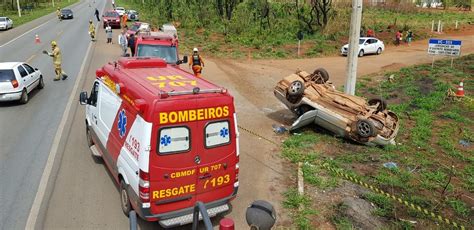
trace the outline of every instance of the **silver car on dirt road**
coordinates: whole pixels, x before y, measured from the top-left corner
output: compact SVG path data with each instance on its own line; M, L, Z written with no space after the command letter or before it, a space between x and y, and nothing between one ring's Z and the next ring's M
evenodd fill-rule
M395 138L399 129L399 120L396 114L387 109L387 103L380 99L372 99L367 102L365 98L345 94L336 90L334 86L328 82L329 76L326 70L319 68L312 74L302 71L289 75L279 82L274 89L275 96L293 112L299 117L292 125L289 131L293 131L307 125L314 123L334 133L338 136L342 136L357 142L369 145L382 145L395 144Z

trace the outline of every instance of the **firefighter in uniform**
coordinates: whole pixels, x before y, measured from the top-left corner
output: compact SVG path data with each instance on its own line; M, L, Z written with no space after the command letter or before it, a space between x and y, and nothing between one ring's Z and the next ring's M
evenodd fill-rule
M60 8L58 7L56 11L57 16L60 21L62 21Z
M56 78L54 78L54 81L57 81L61 79L61 75L62 76L62 80L64 80L68 77L66 73L62 70L61 65L61 52L58 46L57 45L56 41L53 41L51 42L52 52L48 52L45 50L42 52L52 57L53 59L53 63L55 68Z
M91 19L89 22L89 30L88 32L91 37L91 41L94 41L95 39L95 27Z
M198 53L198 49L194 47L191 61L189 64L189 65L192 69L196 77L201 77L202 68L204 67L204 63L201 57Z

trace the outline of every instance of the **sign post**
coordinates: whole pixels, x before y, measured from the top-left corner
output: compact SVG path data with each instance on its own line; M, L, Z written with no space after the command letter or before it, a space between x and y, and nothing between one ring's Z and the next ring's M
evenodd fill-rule
M434 66L435 55L442 56L447 56L451 57L451 68L453 65L453 61L454 57L457 57L461 55L461 47L462 41L460 40L453 40L433 39L429 39L429 41L428 54L433 56L432 63L432 69Z

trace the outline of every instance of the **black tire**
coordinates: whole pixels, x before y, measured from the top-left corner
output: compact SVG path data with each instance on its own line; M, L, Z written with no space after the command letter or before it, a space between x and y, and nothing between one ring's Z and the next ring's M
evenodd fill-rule
M358 55L359 57L363 57L364 55L364 50L360 50Z
M39 89L43 89L45 85L43 78L43 76L40 76L39 83L37 87Z
M88 146L89 147L91 147L93 144L94 146L94 144L90 131L90 129L86 127L86 138Z
M379 55L382 53L382 49L379 47L377 50L376 54Z
M357 122L356 126L357 134L360 136L364 138L366 138L371 137L375 135L375 127L372 121L367 119L362 119L358 121Z
M381 99L373 98L375 99L370 99L368 102L368 103L370 106L375 105L378 103L380 104L378 106L377 109L378 112L381 111L385 110L387 107L387 102L385 100Z
M131 205L130 200L127 189L127 185L125 183L123 179L121 179L120 186L120 193L121 207L124 214L128 217L130 212L132 209Z
M323 84L329 80L329 75L327 71L323 68L317 68L313 73L314 78L316 78L315 81L315 83L319 84ZM320 76L322 77L317 77Z
M25 104L27 103L29 99L28 97L27 90L25 89L23 89L19 103L20 102L21 104Z
M303 93L305 89L304 88L304 83L300 81L297 80L292 82L287 90L288 91L288 95L293 97L296 96L301 96Z

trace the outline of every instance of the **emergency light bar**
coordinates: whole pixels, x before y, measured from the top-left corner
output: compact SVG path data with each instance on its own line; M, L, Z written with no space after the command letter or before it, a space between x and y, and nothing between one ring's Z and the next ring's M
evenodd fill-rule
M185 95L193 94L208 93L226 93L227 91L228 90L223 88L215 89L210 89L202 90L197 87L196 87L191 91L174 91L168 92L162 91L160 92L161 98L166 98L170 96Z

